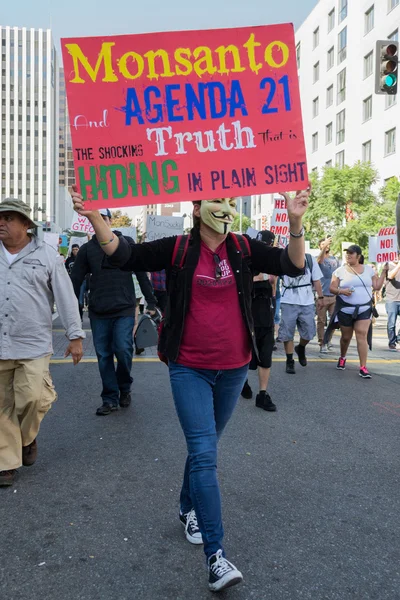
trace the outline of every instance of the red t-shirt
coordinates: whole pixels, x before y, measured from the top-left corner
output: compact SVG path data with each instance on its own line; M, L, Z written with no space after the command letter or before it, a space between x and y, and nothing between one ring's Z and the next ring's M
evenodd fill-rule
M201 242L200 258L194 274L190 304L185 320L184 329L177 363L193 368L218 370L240 368L251 361L251 344L248 332L241 311L235 278L227 257L226 243L221 244L214 253L205 243ZM221 278L216 279L216 263L214 257L215 253L219 256L222 274Z

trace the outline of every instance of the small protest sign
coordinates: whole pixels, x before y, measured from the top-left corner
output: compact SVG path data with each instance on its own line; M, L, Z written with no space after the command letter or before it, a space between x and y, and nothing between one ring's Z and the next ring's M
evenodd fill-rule
M271 224L270 229L277 237L277 245L280 247L286 247L288 243L289 233L289 222L287 209L286 204L286 200L282 197L275 197L274 200L274 206L273 213L271 219Z
M146 240L149 242L171 236L183 234L183 217L172 217L153 215L148 215L147 219Z
M212 30L155 33L62 39L62 48L77 184L89 208L108 208L258 194L305 188L308 182L293 24L285 24Z
M371 262L384 263L394 261L397 257L397 229L394 225L393 227L382 227L375 238L375 236L369 238L369 259Z
M84 216L77 214L79 213L74 212L71 227L71 231L78 233L86 233L90 235L94 235L94 229L88 218Z

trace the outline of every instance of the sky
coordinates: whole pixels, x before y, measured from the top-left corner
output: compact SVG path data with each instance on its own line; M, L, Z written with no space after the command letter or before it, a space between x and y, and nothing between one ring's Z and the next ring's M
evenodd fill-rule
M60 37L72 37L152 32L190 29L201 29L261 25L285 22L292 22L297 29L319 0L247 0L201 0L197 2L190 0L149 0L140 2L136 0L20 0L9 1L1 0L0 25L4 26L52 29L55 46L60 50ZM140 209L127 209L122 209L133 217Z
M286 0L282 2L278 0L201 0L197 2L190 0L149 0L140 2L135 0L51 0L15 0L11 2L3 0L0 13L0 25L52 29L55 42L59 48L59 38L65 37L139 33L163 31L261 25L292 21L297 29L319 0Z

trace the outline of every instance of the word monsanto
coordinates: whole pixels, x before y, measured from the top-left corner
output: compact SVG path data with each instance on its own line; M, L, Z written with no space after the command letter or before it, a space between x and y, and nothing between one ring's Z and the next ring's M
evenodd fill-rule
M63 54L77 181L89 208L112 207L272 192L285 188L297 189L308 184L293 31L292 24L248 28L179 32L62 40Z

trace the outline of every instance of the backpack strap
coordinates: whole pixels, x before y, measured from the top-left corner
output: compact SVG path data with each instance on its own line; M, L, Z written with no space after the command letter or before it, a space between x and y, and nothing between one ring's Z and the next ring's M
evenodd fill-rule
M186 258L190 237L189 235L179 235L176 240L173 254L171 263L173 270L177 270L182 268L184 264Z
M233 241L238 250L242 253L242 257L246 259L251 257L251 250L250 245L248 239L244 236L240 234L235 234L231 233L231 239L233 239Z
M312 278L313 262L311 254L307 253L305 254L306 262L307 266L310 271L311 275L311 280Z

